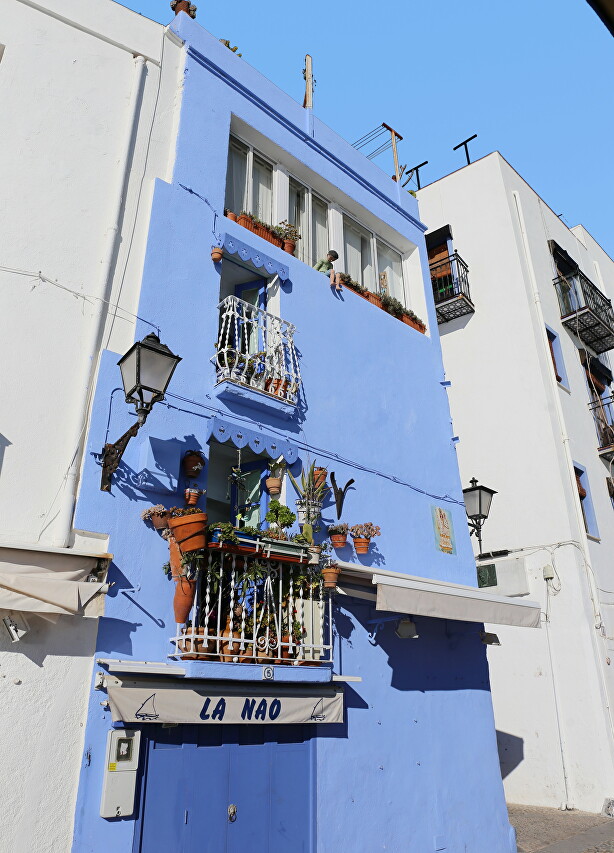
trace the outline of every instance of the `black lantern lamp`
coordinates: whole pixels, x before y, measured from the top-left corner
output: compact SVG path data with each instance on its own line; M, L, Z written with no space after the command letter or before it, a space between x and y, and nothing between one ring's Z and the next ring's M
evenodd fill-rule
M111 485L111 478L118 466L129 440L137 434L155 403L162 400L175 369L181 358L173 354L169 348L160 342L158 337L154 333L147 335L141 342L136 342L118 362L122 377L126 403L134 403L138 417L137 421L115 444L106 444L103 450L101 490L109 492Z
M470 535L476 534L479 545L479 553L482 554L482 542L481 533L482 527L489 515L492 498L497 492L487 487L479 485L476 477L470 480L471 486L463 490L465 505L470 528Z

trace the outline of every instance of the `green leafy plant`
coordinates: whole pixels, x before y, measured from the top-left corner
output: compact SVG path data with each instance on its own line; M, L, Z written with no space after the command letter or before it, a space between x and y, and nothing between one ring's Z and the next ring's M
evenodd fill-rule
M275 499L270 501L269 505L269 509L264 519L270 524L274 524L283 529L291 527L296 520L296 514L292 512L289 508L279 502L279 501Z
M370 539L381 534L380 526L377 526L370 522L354 525L349 528L349 532L352 538L363 538Z
M292 537L292 541L305 545L310 545L311 543L308 537L302 532L296 534Z
M172 571L171 568L170 562L167 562L163 564L162 569L165 575L170 576Z
M257 527L246 525L246 526L239 528L238 531L240 533L252 536L262 536L262 532Z
M302 238L296 226L284 220L276 227L274 233L282 239L296 242Z
M245 597L250 586L256 586L259 581L265 579L269 572L269 567L264 563L254 560L247 564L241 576L240 581L243 599Z
M214 529L219 531L219 541L220 543L224 542L238 545L239 543L234 526L228 522L223 522L215 525Z
M328 535L347 535L349 530L349 526L347 523L339 522L329 526L328 529Z
M403 304L397 299L384 292L381 296L382 307L389 313L398 318L408 311Z
M316 466L315 460L307 471L303 470L301 474L301 480L300 485L290 470L288 474L293 485L300 499L305 502L312 503L321 503L330 491L330 489L325 482L316 486L314 473Z
M284 530L280 528L269 528L262 534L265 538L274 540L279 541L288 541L288 537Z

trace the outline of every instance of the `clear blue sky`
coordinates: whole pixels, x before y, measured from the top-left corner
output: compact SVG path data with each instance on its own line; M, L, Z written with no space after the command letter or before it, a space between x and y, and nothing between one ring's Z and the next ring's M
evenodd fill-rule
M399 150L401 162L412 165L429 160L420 178L425 185L464 164L464 152L450 149L464 138L479 133L470 148L473 160L497 149L569 226L582 223L614 258L614 40L585 0L470 0L464 3L457 0L382 0L378 3L313 0L303 6L239 0L214 3L198 0L197 21L212 33L239 46L242 58L302 103L304 88L302 73L305 53L313 55L316 86L314 107L317 116L351 143L384 120L404 135ZM122 4L166 25L173 17L167 0L130 0ZM375 161L392 174L390 152Z

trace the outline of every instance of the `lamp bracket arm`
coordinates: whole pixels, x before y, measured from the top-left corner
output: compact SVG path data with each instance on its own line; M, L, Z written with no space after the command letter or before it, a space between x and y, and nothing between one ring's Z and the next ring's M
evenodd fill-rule
M142 424L140 417L114 444L106 443L102 452L102 472L100 489L107 492L111 490L111 479L119 464L130 439L136 436Z

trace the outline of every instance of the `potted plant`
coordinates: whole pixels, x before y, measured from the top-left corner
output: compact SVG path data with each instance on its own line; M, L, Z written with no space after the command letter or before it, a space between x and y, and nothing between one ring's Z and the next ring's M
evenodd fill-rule
M275 530L285 530L292 526L296 520L296 514L292 512L289 508L279 502L275 499L269 503L269 508L264 520Z
M328 532L333 548L341 549L347 546L347 538L349 527L347 523L339 522L328 527Z
M316 488L326 484L326 480L328 472L326 468L322 467L314 467L314 484Z
M425 334L426 330L426 326L423 322L414 312L409 309L404 309L404 312L401 318L402 321L413 328L414 328L422 334Z
M349 532L353 539L355 550L357 554L367 554L371 538L381 535L380 527L370 522L354 525L349 528Z
M269 471L269 475L265 480L265 487L268 493L272 497L276 497L281 493L282 481L285 469L285 463L277 461L270 464Z
M206 493L206 490L202 490L196 487L187 487L184 492L186 505L189 506L195 506L199 500L200 496Z
M405 306L397 299L384 292L380 298L383 309L392 315L400 319L406 311Z
M319 516L323 500L330 490L324 481L316 485L315 474L315 461L305 473L304 469L301 475L301 483L299 484L290 471L287 472L299 497L296 503L300 524L311 523L315 522Z
M211 246L211 258L214 263L217 263L221 261L223 256L223 247L219 246Z
M271 229L271 242L279 248L283 248L284 237L283 236L283 228L280 228L280 226L276 226Z
M336 563L329 563L323 567L321 571L323 579L324 588L329 589L335 589L337 585L338 579L341 569Z
M193 605L196 591L197 578L205 554L199 551L194 552L185 552L181 558L179 567L173 570L172 577L175 582L175 591L173 599L173 605L175 620L177 624L185 623ZM173 559L170 564L173 566Z
M182 462L182 470L184 475L189 479L194 479L199 476L205 465L205 460L203 454L197 450L188 450L184 455Z
M249 230L253 230L252 223L252 215L245 211L241 211L238 217L238 224L248 229Z
M174 507L169 510L169 526L176 542L183 554L203 549L206 547L207 514L197 507Z
M238 217L235 213L225 208L224 215L227 217L232 221L236 222Z
M296 247L296 243L302 238L296 226L291 224L284 220L276 227L279 229L277 233L281 232L283 243L283 250L293 255Z
M169 524L168 519L168 509L161 504L158 504L141 511L141 517L144 522L150 521L155 529L159 530L167 528Z

